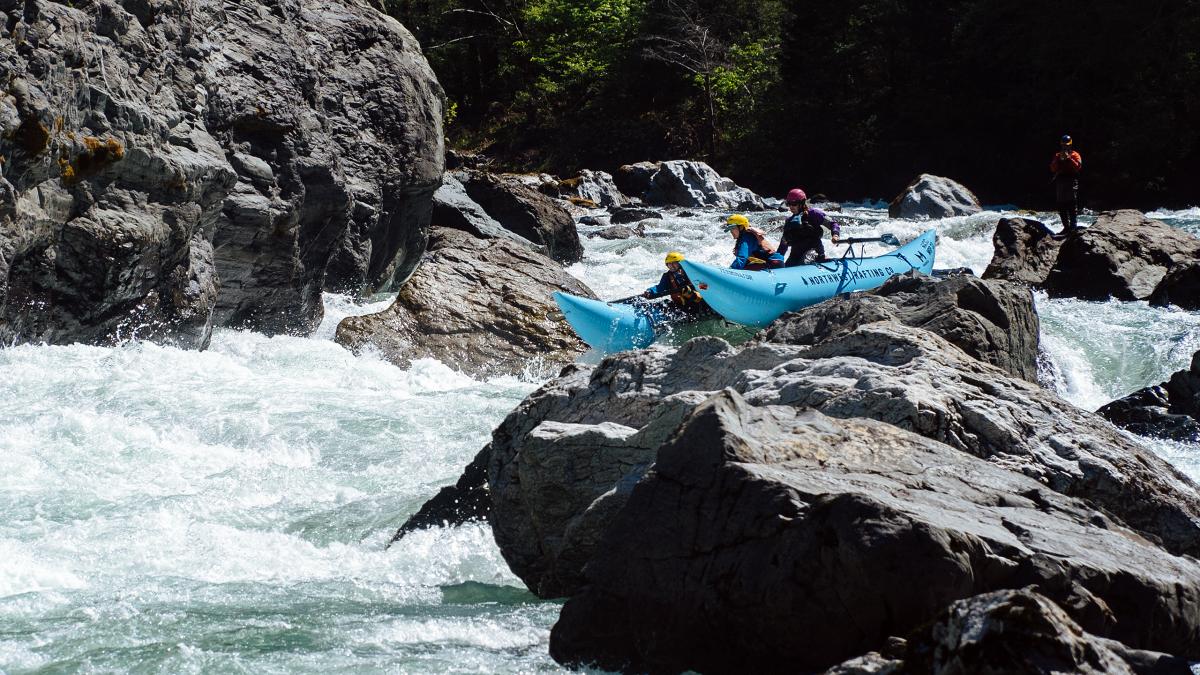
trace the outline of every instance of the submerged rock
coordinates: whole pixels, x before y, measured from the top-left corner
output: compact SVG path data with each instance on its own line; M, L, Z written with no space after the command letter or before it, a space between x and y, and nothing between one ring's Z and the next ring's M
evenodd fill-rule
M942 218L954 216L971 215L982 211L978 198L967 188L951 179L927 174L922 174L915 179L888 205L889 217L910 219L921 218Z
M1061 243L1045 225L1039 221L1027 218L1003 218L998 221L993 237L994 255L983 275L983 279L1000 279L1018 282L1037 287L1045 282L1056 261Z
M1093 225L1067 237L1060 248L1054 268L1045 280L1044 287L1051 296L1101 300L1111 298L1122 300L1144 300L1149 298L1170 271L1200 260L1200 239L1181 230L1151 219L1137 211L1123 210L1100 214Z
M1185 442L1200 442L1200 351L1192 359L1190 369L1176 372L1167 382L1142 389L1103 406L1097 412L1117 425L1140 435L1168 438Z
M882 320L894 320L907 325L926 329L940 336L974 357L1031 382L1037 383L1037 359L1039 351L1039 321L1031 293L1026 288L1003 281L988 281L965 275L955 275L939 281L923 275L911 273L894 277L874 291L849 297L837 297L797 312L786 314L769 326L758 340L782 344L813 345L835 336L846 335L861 325Z
M456 177L462 182L469 196L506 229L545 248L550 258L563 263L572 263L582 259L583 251L574 220L570 214L546 195L520 182L516 178L475 171L457 172Z
M246 2L226 6L133 2L58 3L15 0L3 4L7 19L0 26L0 157L4 157L0 218L0 341L105 342L136 336L203 348L214 322L270 332L306 331L320 322L322 290L381 287L410 274L423 249L431 197L442 172L442 91L413 37L401 25L359 0Z
M601 230L587 234L588 238L598 238L608 240L622 240L634 237L645 237L645 226L639 223L633 227L622 225L612 225Z
M664 217L661 212L649 208L631 207L622 207L609 210L611 214L610 221L613 225L621 225L638 222L650 219L663 219Z
M662 206L707 207L730 210L760 211L765 209L761 198L750 190L740 187L730 179L722 176L705 163L685 160L663 161L651 179L651 185L643 198L648 202Z
M567 601L551 634L551 654L559 663L638 671L803 671L823 668L882 645L890 635L903 635L932 619L953 601L988 591L1037 584L1089 631L1131 646L1200 656L1200 567L1191 559L1172 556L1108 519L1087 502L1054 493L1035 480L891 425L868 420L837 419L791 406L753 406L733 391L724 391L697 407L659 449L655 462L616 515L586 569L587 584Z
M417 272L401 290L392 306L380 313L344 319L337 328L336 341L356 351L371 346L392 362L405 367L414 359L431 357L470 374L521 373L534 366L549 367L569 363L586 348L556 309L551 293L557 290L595 298L589 289L554 262L506 239L481 240L456 230L433 228L427 258Z

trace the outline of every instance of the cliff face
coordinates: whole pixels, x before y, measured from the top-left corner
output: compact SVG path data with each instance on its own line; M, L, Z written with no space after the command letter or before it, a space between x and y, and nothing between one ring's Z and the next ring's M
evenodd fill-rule
M105 342L135 335L203 348L214 325L238 325L268 332L305 331L320 322L322 289L361 291L386 286L411 274L424 247L432 196L442 176L442 91L412 36L401 25L358 0L218 3L204 0L103 0L66 5L36 0L0 0L0 314L2 341Z

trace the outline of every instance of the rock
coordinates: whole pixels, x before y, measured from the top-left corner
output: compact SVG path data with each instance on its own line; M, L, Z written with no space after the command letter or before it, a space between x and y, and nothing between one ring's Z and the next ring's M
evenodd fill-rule
M492 525L495 538L509 566L531 590L546 598L576 593L580 569L568 569L563 561L586 560L592 551L562 552L563 532L542 521L534 527L549 502L566 499L563 493L605 494L637 473L633 464L617 481L591 470L577 470L574 483L543 492L532 491L522 478L524 450L534 429L543 422L586 424L614 423L642 433L655 419L679 419L697 398L731 387L755 405L781 405L816 409L835 418L871 418L909 430L1038 481L1046 490L1084 499L1175 554L1200 554L1200 495L1195 484L1174 467L1097 418L1036 385L981 362L928 331L886 321L865 324L810 347L756 341L736 350L718 338L695 338L676 351L659 347L613 355L594 367L574 367L527 398L493 434L488 479L493 499ZM587 520L592 530L603 530L604 524ZM582 513L556 521L562 526Z
M10 0L0 30L0 152L11 201L0 222L0 341L109 342L136 336L203 348L214 322L270 332L305 331L320 322L322 289L379 288L410 273L423 249L431 196L442 170L442 91L413 37L401 25L359 0L247 2L230 5L98 1L79 4Z
M448 173L443 176L443 185L433 194L433 207L431 225L460 230L484 239L505 238L544 254L545 248L505 228L493 218L477 203L468 196L464 187L452 174Z
M906 219L927 218L935 219L979 213L982 209L978 199L969 189L950 179L928 174L922 174L915 178L888 206L889 217Z
M660 163L647 161L633 164L620 166L613 178L615 184L624 195L641 199L651 189L653 176L659 171Z
M600 207L618 207L627 205L630 201L617 187L611 174L601 171L593 171L584 169L580 172L579 176L561 182L564 193L579 198L584 199Z
M1056 261L1061 243L1046 226L1039 221L1027 218L1003 218L998 221L993 237L994 255L983 275L984 279L1001 279L1023 283L1036 287L1044 283Z
M594 226L603 226L604 222L595 216L589 215L581 216L577 221L579 225Z
M435 496L423 504L421 508L400 527L389 542L389 547L411 532L440 526L485 520L490 512L491 498L485 481L489 454L484 450L479 452L466 468L455 485L442 488Z
M594 237L609 240L619 240L628 239L634 237L645 237L645 228L643 224L639 223L632 228L624 225L613 225L596 232L588 234L589 237Z
M1156 306L1164 306L1173 305L1182 309L1194 311L1200 310L1200 261L1184 264L1171 269L1148 298L1150 304Z
M1146 300L1172 269L1196 262L1200 255L1200 239L1181 230L1151 219L1137 211L1123 210L1101 213L1094 224L1063 240L1053 271L1048 275L1044 287L1051 296L1099 300L1114 298L1121 300Z
M723 391L696 408L658 449L657 458L615 517L586 568L587 584L567 601L551 634L550 653L559 663L628 671L773 672L819 670L882 645L890 635L907 634L938 615L949 603L981 593L1034 584L1068 610L1085 630L1139 649L1154 649L1193 658L1200 654L1200 568L1194 559L1175 557L1107 519L1089 503L1052 492L1033 479L882 422L836 418L790 406L754 406L732 391Z
M1176 372L1167 382L1142 389L1103 406L1096 412L1115 424L1140 435L1168 438L1185 442L1200 442L1200 352L1196 352L1192 360L1190 369Z
M643 199L662 206L707 207L730 210L755 211L764 210L762 199L750 190L738 186L730 179L721 176L706 163L684 160L663 161L651 180L651 187Z
M505 228L537 244L545 247L550 258L563 263L572 263L582 259L583 251L574 220L569 213L548 197L511 177L507 178L484 172L457 172L455 177L463 183L469 197L483 207L485 211Z
M880 653L872 651L864 655L846 661L824 671L822 675L889 675L902 672L903 660L885 658Z
M595 298L589 289L552 261L506 239L481 240L456 230L433 228L426 260L400 291L392 306L380 313L344 319L338 326L335 341L358 352L370 345L390 361L405 368L413 359L434 358L472 375L523 372L531 368L561 367L586 349L557 310L550 293L557 290Z
M940 281L918 274L910 273L892 278L876 290L847 298L839 297L780 317L757 339L780 344L813 345L833 337L848 334L860 325L882 320L892 320L931 331L978 359L1033 383L1038 383L1039 321L1030 290L1005 281L986 281L970 276L953 276Z
M1149 673L1191 675L1187 660L1165 654L1130 649L1121 644L1086 632L1052 601L1032 588L997 591L956 601L934 621L909 642L903 665L905 672L994 674L1047 672L1064 673Z
M663 219L663 215L658 211L648 208L626 207L621 207L610 210L610 222L614 225L620 225L637 222L650 219Z

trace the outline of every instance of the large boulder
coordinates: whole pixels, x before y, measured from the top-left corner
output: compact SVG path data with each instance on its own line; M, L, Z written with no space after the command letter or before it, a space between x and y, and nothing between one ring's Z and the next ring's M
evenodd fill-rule
M933 621L908 640L904 660L893 664L897 671L946 675L962 673L985 675L1050 672L1063 673L1192 675L1187 660L1161 653L1132 649L1120 643L1088 633L1059 606L1032 588L987 593L954 602Z
M1139 390L1100 408L1097 412L1117 425L1140 435L1169 438L1186 442L1200 442L1200 351L1193 356L1189 370L1178 371L1166 382Z
M617 225L636 223L645 220L656 219L663 219L664 217L661 212L653 209L641 207L620 207L609 210L611 214L610 223Z
M1200 239L1181 230L1151 219L1138 211L1122 210L1101 213L1092 226L1085 228L1064 240L1058 254L1055 266L1043 285L1050 295L1096 300L1111 298L1122 300L1144 300L1150 297L1169 272L1200 260Z
M1194 311L1200 310L1200 261L1184 264L1171 269L1148 298L1150 305L1161 306L1173 305L1182 309Z
M493 433L488 479L493 501L492 519L494 536L511 569L536 593L548 598L577 592L582 568L570 568L572 561L587 560L594 550L564 551L564 545L591 545L606 525L591 511L590 501L605 494L604 511L609 511L628 494L617 486L636 480L645 467L636 462L623 462L619 478L595 469L595 459L571 469L572 482L525 481L525 449L536 442L539 454L554 454L545 446L561 443L563 456L570 456L570 435L548 436L534 430L545 422L621 425L621 443L650 428L655 439L704 394L732 387L753 404L813 408L836 418L870 418L909 430L1035 480L1049 490L1087 500L1175 554L1200 554L1200 493L1183 473L1090 413L1077 408L1044 389L977 360L928 331L879 320L810 347L757 341L737 350L718 338L695 338L676 351L659 347L611 356L593 368L575 366L528 397ZM568 501L590 505L552 522L540 517L552 501L566 502L565 491L582 495ZM568 538L567 528L590 530ZM636 439L640 447L653 447L644 436Z
M652 179L659 169L660 163L645 161L638 163L620 166L613 177L616 185L625 195L638 199L643 199L652 186Z
M772 672L817 670L883 645L890 635L904 635L936 617L951 602L989 591L1034 585L1064 607L1086 631L1135 647L1200 658L1200 567L1194 559L1173 556L1107 518L1090 503L1058 494L1031 478L890 425L870 420L837 419L791 406L755 406L726 390L697 407L659 449L654 463L616 515L586 569L587 584L567 601L551 634L550 653L560 663L629 671Z
M506 177L479 171L461 171L455 175L463 184L469 197L505 228L545 248L550 258L563 263L572 263L582 259L583 251L574 218L550 197L522 183L514 177Z
M927 218L932 219L975 214L982 211L978 198L966 187L950 179L922 173L888 204L889 217L906 219Z
M594 171L584 169L577 177L565 180L560 183L564 194L591 202L601 207L618 207L628 205L631 200L618 189L611 174L601 171Z
M730 179L722 176L705 163L685 160L674 160L661 163L657 171L651 178L651 185L643 198L648 202L662 206L707 207L727 210L760 211L765 208L761 198L750 190L740 187Z
M998 221L993 238L994 255L983 275L983 279L1000 279L1018 282L1033 286L1039 286L1044 283L1054 266L1062 242L1040 221L1026 218L1003 218Z
M1037 383L1037 359L1039 351L1039 321L1030 291L1025 287L999 280L989 281L966 275L953 276L941 281L914 272L894 277L874 291L849 297L839 297L781 317L759 336L760 341L784 344L813 345L833 337L847 334L859 326L876 321L891 320L931 331L978 359L1031 382Z
M0 214L0 341L101 342L138 336L204 347L214 321L272 332L305 331L320 322L322 289L380 288L412 271L423 248L432 195L442 173L442 92L415 39L403 27L362 0L217 3L90 2L80 4L10 0L0 30L0 156L4 157Z
M443 175L443 183L433 195L433 204L431 226L461 230L481 239L505 238L544 254L545 248L505 228L493 218L477 203L468 196L462 183L449 172Z
M555 369L570 362L586 348L557 310L551 296L555 290L595 298L589 289L551 260L506 239L481 240L457 230L433 228L425 261L399 292L394 303L381 313L344 319L338 326L335 341L357 351L369 346L401 367L418 358L434 358L470 374L521 373L530 370Z

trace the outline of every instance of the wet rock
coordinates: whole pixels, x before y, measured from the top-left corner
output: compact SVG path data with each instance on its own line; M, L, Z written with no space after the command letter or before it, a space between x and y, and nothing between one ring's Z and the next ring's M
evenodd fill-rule
M246 326L268 332L305 331L320 322L322 289L361 290L404 278L418 261L442 164L441 91L414 38L399 24L359 0L247 2L223 7L174 3L59 3L16 0L5 5L7 20L0 23L0 151L12 201L0 220L0 341L101 342L143 337L203 348L213 323Z
M578 176L561 182L564 193L590 202L601 207L619 207L629 204L630 200L617 187L611 174L601 171L582 170Z
M822 675L891 675L902 672L903 662L902 660L888 658L877 652L872 651L866 654L843 662L824 671Z
M511 177L505 177L483 172L457 172L455 176L462 182L469 197L505 228L537 244L545 247L550 258L563 263L572 263L582 259L583 251L574 220L569 213L547 196Z
M1156 287L1148 299L1151 305L1160 306L1173 305L1182 309L1195 311L1200 309L1200 261L1173 268Z
M1185 442L1200 442L1200 352L1196 352L1192 360L1190 369L1176 372L1167 382L1142 389L1103 406L1096 412L1115 424L1140 435L1168 438Z
M1193 559L1172 556L1101 515L1091 504L1052 492L1033 479L888 424L862 419L838 419L790 406L754 406L734 392L724 390L697 407L658 450L655 463L633 489L586 567L587 584L567 601L551 634L551 656L564 665L591 664L608 670L731 672L807 671L824 668L884 644L889 636L912 632L956 600L990 591L1036 584L1088 631L1138 648L1200 656L1200 568Z
M910 219L923 218L941 218L979 213L982 209L978 199L969 189L951 179L927 174L922 174L915 179L888 205L889 217Z
M1001 279L1024 283L1031 286L1039 286L1044 283L1056 261L1061 243L1045 225L1039 221L1027 218L1003 218L998 221L993 237L994 255L983 275L984 279Z
M540 253L545 253L545 248L505 228L493 218L477 203L468 196L464 187L452 174L448 173L443 176L443 185L434 193L431 225L461 230L479 238L487 239L496 238L506 238Z
M336 341L358 352L370 345L390 361L405 367L414 359L432 357L472 375L519 373L535 367L550 368L569 363L586 349L557 310L550 293L557 290L593 298L591 291L551 260L505 239L480 240L457 230L433 228L426 260L400 291L392 306L377 314L347 318L338 325Z
M1060 606L1032 588L998 591L956 601L933 622L910 639L903 665L904 672L993 674L1047 672L1070 673L1145 673L1190 675L1187 660L1166 654L1131 649L1120 643L1087 633Z
M1200 257L1200 239L1181 230L1151 219L1136 210L1122 210L1101 213L1094 224L1065 239L1059 251L1055 266L1047 278L1044 287L1050 295L1058 297L1074 297L1091 300L1114 298L1121 300L1146 300L1172 270L1196 262Z
M654 175L659 169L660 163L647 161L620 166L614 176L614 182L624 195L642 199L651 188Z
M651 186L643 198L649 202L663 206L704 207L733 210L752 211L764 210L762 199L750 190L740 187L730 179L723 177L705 163L685 160L663 161L651 180Z
M628 239L634 237L645 237L645 227L640 222L632 227L621 225L613 225L596 232L591 233L587 236L609 240L619 240Z
M1033 384L978 361L929 331L880 320L809 347L757 341L737 350L718 338L696 338L675 351L659 347L609 356L596 367L574 367L530 396L502 423L493 436L488 478L494 500L492 519L494 536L511 569L536 593L548 597L576 593L580 569L568 569L563 561L586 560L592 551L561 552L562 530L532 525L548 500L563 499L563 490L531 495L522 479L524 449L533 430L544 421L594 425L609 421L639 432L663 415L677 420L695 399L729 387L755 405L783 405L818 410L831 417L875 419L909 430L1037 481L1047 490L1083 499L1176 554L1200 554L1200 495L1195 484L1169 464L1097 418ZM636 473L632 468L619 479L581 487L589 495L607 493ZM581 480L600 474L580 471ZM610 499L621 500L625 494L616 490ZM592 518L590 528L604 529Z
M489 456L486 450L481 450L463 472L455 485L444 487L401 526L389 542L389 547L411 532L431 528L485 520L490 512L491 500L486 481L486 473Z
M634 207L620 207L610 210L610 222L615 225L620 225L639 222L639 221L651 219L664 219L662 213L653 209Z
M948 277L943 282L913 272L893 278L874 291L849 297L839 297L799 311L786 314L769 326L758 340L782 344L810 345L849 333L859 326L876 321L891 320L931 331L978 359L1034 383L1038 382L1039 322L1030 290L1005 281L988 281L965 275Z

